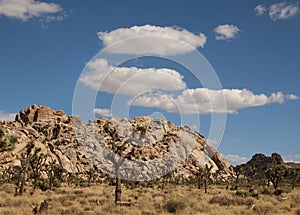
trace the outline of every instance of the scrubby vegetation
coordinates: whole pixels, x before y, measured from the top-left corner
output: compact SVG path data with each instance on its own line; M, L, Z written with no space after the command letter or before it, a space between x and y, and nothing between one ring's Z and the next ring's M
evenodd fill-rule
M242 174L238 176L234 173L225 180L221 177L211 177L207 180L197 175L193 178L182 180L172 177L172 173L161 179L145 182L121 181L123 185L122 194L122 200L128 204L114 204L116 179L106 176L102 176L97 170L92 169L83 173L71 174L60 168L58 164L41 165L41 169L35 170L39 161L44 161L44 159L36 148L28 145L28 150L24 159L29 161L22 196L19 192L21 188L17 186L15 174L23 173L22 167L18 171L11 169L9 174L7 169L1 173L0 199L0 214L116 214L197 214L201 213L208 214L299 214L300 208L300 192L299 181L291 180L282 173L282 178L275 189L267 174L264 180L257 180L246 178ZM205 193L205 183L208 185ZM51 173L45 175L46 171Z
M50 159L42 153L40 148L36 147L34 142L29 142L18 159L19 163L7 168L2 168L0 172L0 214L135 214L168 214L172 213L181 214L284 214L300 214L300 171L286 166L276 164L269 166L261 177L245 176L243 166L231 167L231 173L225 176L224 172L219 171L212 173L212 167L207 165L203 167L198 166L198 171L193 176L186 178L175 176L174 172L168 172L162 178L150 181L139 182L122 180L118 178L113 178L103 173L95 167L83 172L73 173L68 172L58 163ZM16 140L14 136L5 134L0 129L0 149L1 155L12 151Z
M260 194L258 199L251 196L237 196L235 191L227 190L225 185L211 185L207 194L193 185L178 185L168 184L163 191L155 186L152 188L138 186L133 189L124 187L123 190L123 199L131 204L127 206L122 206L114 204L114 186L104 183L100 185L93 185L89 187L82 187L70 186L63 184L58 188L51 190L44 191L38 190L32 195L26 190L22 196L14 196L14 186L11 184L4 184L0 185L0 214L32 214L33 211L40 211L41 203L48 202L48 208L44 214L170 214L174 213L179 214L299 214L300 208L300 189L296 188L277 196L273 194L264 195Z

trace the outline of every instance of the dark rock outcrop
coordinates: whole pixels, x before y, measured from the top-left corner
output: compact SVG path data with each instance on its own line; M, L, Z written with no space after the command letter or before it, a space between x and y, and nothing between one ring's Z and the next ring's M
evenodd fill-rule
M244 174L249 177L253 177L259 179L259 178L263 178L264 176L265 171L272 165L285 165L285 164L280 154L276 153L273 153L270 157L260 153L257 154L253 155L251 160L246 163L247 164L242 164L242 166L245 172Z

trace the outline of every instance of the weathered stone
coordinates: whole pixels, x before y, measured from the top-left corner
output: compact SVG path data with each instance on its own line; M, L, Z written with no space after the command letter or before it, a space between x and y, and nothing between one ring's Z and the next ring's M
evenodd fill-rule
M80 117L76 116L71 116L67 117L65 113L61 111L56 111L44 106L33 105L21 111L16 117L16 122L5 123L1 122L1 125L5 130L16 134L18 141L14 153L23 153L28 142L34 141L37 147L40 147L43 153L48 155L48 161L56 160L59 164L69 172L88 171L92 166L96 166L103 171L114 172L114 163L124 157L125 159L121 170L122 174L131 169L140 168L140 172L134 172L129 174L136 174L137 179L151 179L152 175L162 171L166 172L174 170L175 175L187 177L193 175L199 165L203 167L206 165L213 166L212 171L222 170L229 172L229 163L222 159L221 155L210 145L206 141L203 135L186 126L177 126L169 122L165 119L153 119L148 116L135 117L133 120L125 119L120 119L116 117L110 119L100 118L91 121L86 125L82 123ZM113 153L113 149L118 149L118 153ZM275 154L273 159L278 160Z
M21 123L26 123L24 124L41 121L43 119L47 119L51 117L66 117L66 115L63 111L59 110L57 111L53 110L48 107L44 106L33 105L29 107L21 111L20 111L18 115L16 115L15 121L17 121Z

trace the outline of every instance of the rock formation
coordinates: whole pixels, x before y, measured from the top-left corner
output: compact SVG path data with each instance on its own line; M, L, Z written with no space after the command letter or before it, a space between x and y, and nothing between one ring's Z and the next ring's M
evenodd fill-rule
M274 153L269 157L264 155L264 154L259 153L254 155L253 155L252 159L247 162L246 164L242 164L242 166L245 172L245 175L248 176L256 178L261 178L263 177L266 170L272 165L277 165L281 164L282 165L286 165L283 160L280 154Z
M12 165L18 162L17 158L25 149L26 143L34 141L37 147L41 148L43 153L48 155L49 162L55 160L64 168L69 172L82 172L87 170L92 167L96 167L102 171L113 174L118 163L122 177L129 177L134 180L139 180L150 179L159 175L163 175L169 171L186 178L196 173L199 165L203 167L206 165L213 166L212 172L219 170L225 174L229 172L230 164L222 158L218 152L205 140L204 136L186 126L176 126L165 119L153 119L148 116L136 117L134 120L113 118L109 119L103 118L99 118L91 121L86 125L82 123L79 117L73 116L68 116L62 111L56 111L44 106L33 105L21 111L20 111L13 122L0 121L0 127L6 134L14 134L18 140L15 149L6 156L1 167L3 168L7 165Z

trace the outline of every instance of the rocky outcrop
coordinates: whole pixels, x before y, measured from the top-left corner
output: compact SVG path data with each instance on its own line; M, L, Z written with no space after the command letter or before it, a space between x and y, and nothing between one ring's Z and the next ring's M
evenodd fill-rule
M172 170L174 174L186 178L196 173L198 166L213 165L212 172L219 170L227 174L229 171L230 164L222 158L218 152L212 146L208 144L203 135L186 126L176 126L165 119L153 119L148 116L136 117L134 120L113 118L109 119L101 118L91 121L86 125L82 123L79 117L73 116L68 116L62 111L56 111L44 106L33 105L19 112L14 122L0 122L0 127L7 133L14 134L18 140L15 150L5 157L6 163L12 165L20 154L25 150L25 147L28 142L34 141L37 147L41 148L43 153L48 155L49 162L55 160L69 172L82 172L87 170L93 166L104 172L114 174L117 166L119 169L120 175L125 178L130 176L134 180L147 180L164 174Z
M44 119L47 119L55 117L66 117L66 114L62 111L61 110L57 111L53 110L46 106L43 106L33 105L29 107L21 111L20 111L18 115L16 115L15 121L19 122L23 124L26 124L40 121Z
M286 165L283 160L280 154L276 153L273 153L270 157L260 153L253 155L252 159L245 164L242 164L242 166L245 172L245 175L251 177L257 178L261 178L264 177L264 174L267 169L272 165Z

